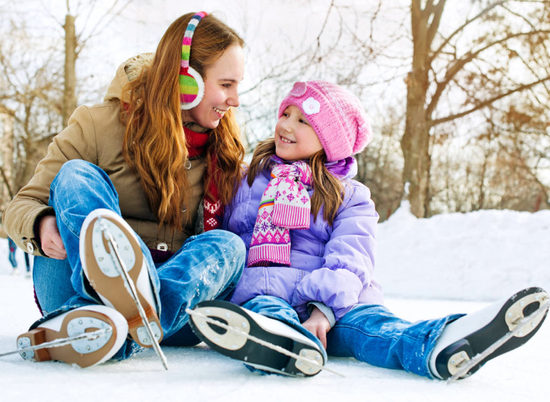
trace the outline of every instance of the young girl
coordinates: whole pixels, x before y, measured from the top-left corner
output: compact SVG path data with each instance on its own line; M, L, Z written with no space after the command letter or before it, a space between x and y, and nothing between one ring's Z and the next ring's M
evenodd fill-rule
M381 288L373 278L374 264L375 230L378 217L367 187L351 178L357 173L353 155L363 150L371 137L371 131L359 100L341 87L327 82L297 82L280 105L274 138L261 143L255 151L247 177L238 191L224 218L225 227L239 235L247 246L247 266L230 302L200 302L190 322L198 336L217 351L260 369L293 375L316 375L326 360L325 348L330 355L354 358L377 366L405 370L425 377L445 379L453 375L462 363L482 351L514 327L525 316L533 315L531 326L491 354L485 361L524 343L539 329L544 316L533 312L548 301L548 294L540 288L524 289L504 301L472 315L452 315L439 319L410 323L393 315L383 304ZM318 362L314 364L284 355L246 337L243 332ZM241 333L219 329L206 316L239 329ZM482 363L468 371L471 375Z

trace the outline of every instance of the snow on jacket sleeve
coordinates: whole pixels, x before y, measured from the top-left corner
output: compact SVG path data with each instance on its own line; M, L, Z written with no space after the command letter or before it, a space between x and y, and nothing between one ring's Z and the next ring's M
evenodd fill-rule
M293 305L297 306L316 301L323 303L332 309L337 321L358 302L361 292L369 286L373 278L374 262L375 233L378 216L370 196L370 192L367 187L355 181L353 185L346 188L346 200L340 209L334 221L329 241L325 245L323 266L305 277L298 285L293 296Z

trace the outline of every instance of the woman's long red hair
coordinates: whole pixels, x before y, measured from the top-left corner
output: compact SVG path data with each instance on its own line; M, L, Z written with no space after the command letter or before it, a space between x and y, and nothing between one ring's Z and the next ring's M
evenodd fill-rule
M170 25L160 42L151 65L145 67L139 76L128 84L131 95L129 105L125 106L123 117L126 127L123 145L123 154L126 161L139 175L151 208L161 223L180 230L184 224L184 212L188 187L187 171L185 165L188 155L181 117L178 80L181 57L181 42L187 26L194 13L189 13L179 18ZM241 177L244 151L234 113L228 111L210 135L207 152L208 172L217 172L207 175L209 180L216 180L219 196L223 204L228 204ZM234 31L212 15L208 15L201 20L194 33L190 60L190 65L205 78L206 69L215 62L228 47L236 44L244 47L244 42ZM206 190L209 183L204 183Z

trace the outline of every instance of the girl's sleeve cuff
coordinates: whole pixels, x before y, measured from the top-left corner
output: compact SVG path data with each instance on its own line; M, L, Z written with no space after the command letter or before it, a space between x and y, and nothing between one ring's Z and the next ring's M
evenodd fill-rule
M331 329L335 324L336 323L335 316L331 308L320 302L309 302L308 305L308 311L311 313L312 308L315 307L319 309L326 317L330 324Z

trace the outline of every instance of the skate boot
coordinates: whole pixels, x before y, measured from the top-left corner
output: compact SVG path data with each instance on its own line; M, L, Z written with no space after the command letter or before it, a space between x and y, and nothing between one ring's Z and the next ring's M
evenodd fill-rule
M129 287L133 287L149 323L153 334L159 343L162 338L162 331L158 315L158 311L147 267L147 261L141 250L139 241L130 226L115 212L105 209L96 209L87 216L81 228L80 243L80 253L83 270L89 282L104 304L112 307L123 315L128 321L130 335L138 344L144 347L150 347L155 346L140 315L139 307ZM132 284L126 282L121 270L122 264ZM112 248L111 240L117 248L118 253Z
M291 376L314 376L322 369L325 362L324 355L317 344L281 321L269 318L228 302L214 300L199 303L191 312L190 324L196 335L213 349L229 357L242 361L246 364L261 370ZM207 318L212 319L236 330L232 331L207 322ZM280 353L285 351L291 352L295 357Z
M433 375L441 379L459 379L471 375L489 360L524 344L535 334L542 324L548 311L548 295L542 288L532 287L520 291L504 301L498 302L479 311L462 317L446 326L436 344L430 358L430 368Z
M127 338L128 326L124 317L115 310L107 306L95 305L88 305L62 314L42 323L35 328L17 337L17 347L21 356L26 360L43 361L54 360L76 365L83 368L93 366L109 360L122 346ZM105 330L95 337L81 339L82 336L98 330ZM45 347L34 350L20 350L41 345ZM62 343L62 346L53 346L57 343Z

